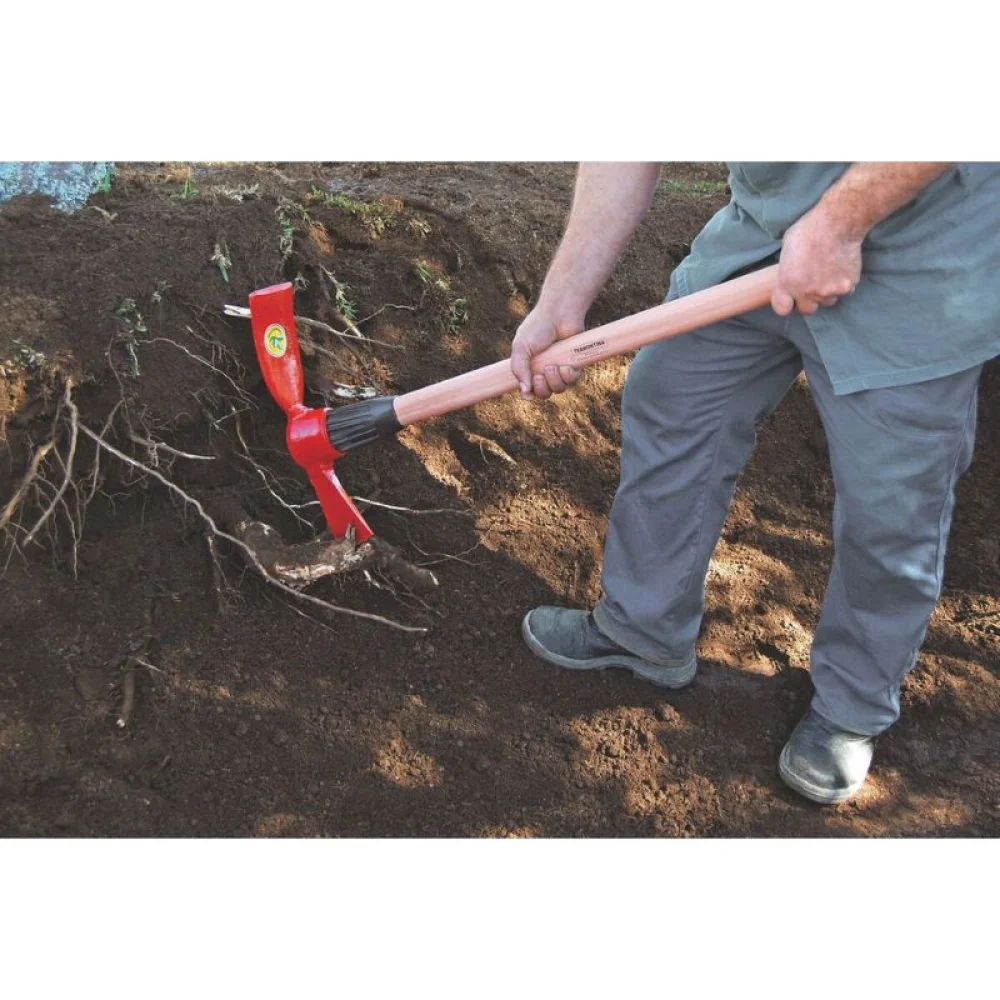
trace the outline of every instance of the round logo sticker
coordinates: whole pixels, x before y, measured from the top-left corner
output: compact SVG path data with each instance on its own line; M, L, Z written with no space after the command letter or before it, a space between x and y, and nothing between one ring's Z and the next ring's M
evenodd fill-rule
M264 345L267 351L272 357L279 358L283 357L287 353L288 342L287 333L282 325L276 323L268 326L264 334Z

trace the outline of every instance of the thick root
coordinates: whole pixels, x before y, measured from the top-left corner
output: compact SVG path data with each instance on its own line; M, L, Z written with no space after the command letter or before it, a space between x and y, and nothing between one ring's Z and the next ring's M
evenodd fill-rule
M438 580L433 573L406 560L398 549L377 537L359 546L349 537L344 539L290 544L271 526L259 521L241 521L235 525L234 533L255 555L268 574L291 587L306 587L325 577L375 568L383 575L396 581L415 594L426 594L438 586Z

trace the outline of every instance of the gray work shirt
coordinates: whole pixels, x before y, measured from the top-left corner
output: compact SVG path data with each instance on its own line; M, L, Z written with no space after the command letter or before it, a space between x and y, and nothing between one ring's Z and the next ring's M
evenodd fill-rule
M1000 163L966 163L957 165L872 229L863 245L862 278L854 293L806 318L836 394L923 381L966 370L1000 354ZM690 254L672 274L668 299L701 290L758 265L779 252L784 231L811 208L851 164L847 163L730 163L731 201L711 219L693 243Z

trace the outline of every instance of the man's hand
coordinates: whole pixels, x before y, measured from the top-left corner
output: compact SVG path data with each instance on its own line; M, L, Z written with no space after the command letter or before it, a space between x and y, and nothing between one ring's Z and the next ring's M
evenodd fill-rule
M573 385L578 377L578 370L570 366L553 366L541 374L533 374L530 360L557 340L583 331L588 310L651 204L660 173L660 165L653 163L587 163L578 169L571 211L563 237L543 284L536 306L519 327L512 346L511 367L520 384L521 396L526 399L544 399Z
M784 237L775 289L772 295L772 307L778 315L787 316L795 307L802 314L814 314L820 306L833 306L839 297L852 293L861 277L861 240L852 239L839 230L818 205L787 230Z
M804 314L814 314L819 306L833 306L840 297L851 293L861 278L862 244L868 233L875 225L912 200L925 188L948 171L951 163L854 163L829 189L818 204L787 230L784 236L777 280L771 305L778 315L788 315L794 307Z
M521 395L525 399L546 399L553 393L560 393L574 385L579 376L579 370L567 365L547 366L542 374L533 374L530 364L533 358L557 341L580 332L584 329L584 321L552 315L540 304L525 319L520 326L512 343L511 358L511 367L520 384Z

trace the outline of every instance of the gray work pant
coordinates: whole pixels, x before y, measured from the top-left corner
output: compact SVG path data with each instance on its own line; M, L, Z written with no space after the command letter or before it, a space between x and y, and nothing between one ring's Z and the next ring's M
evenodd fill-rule
M974 446L977 385L982 366L921 383L835 396L810 331L799 314L784 319L768 308L642 349L631 366L623 399L621 476L606 536L602 599L595 611L596 624L614 641L649 660L666 665L685 662L695 648L704 608L705 577L733 495L736 479L752 452L756 423L775 408L803 368L826 433L836 493L833 523L834 558L822 612L810 652L815 710L841 727L866 736L880 733L898 718L901 683L914 664L941 589L945 549L953 511L956 482L970 464Z

